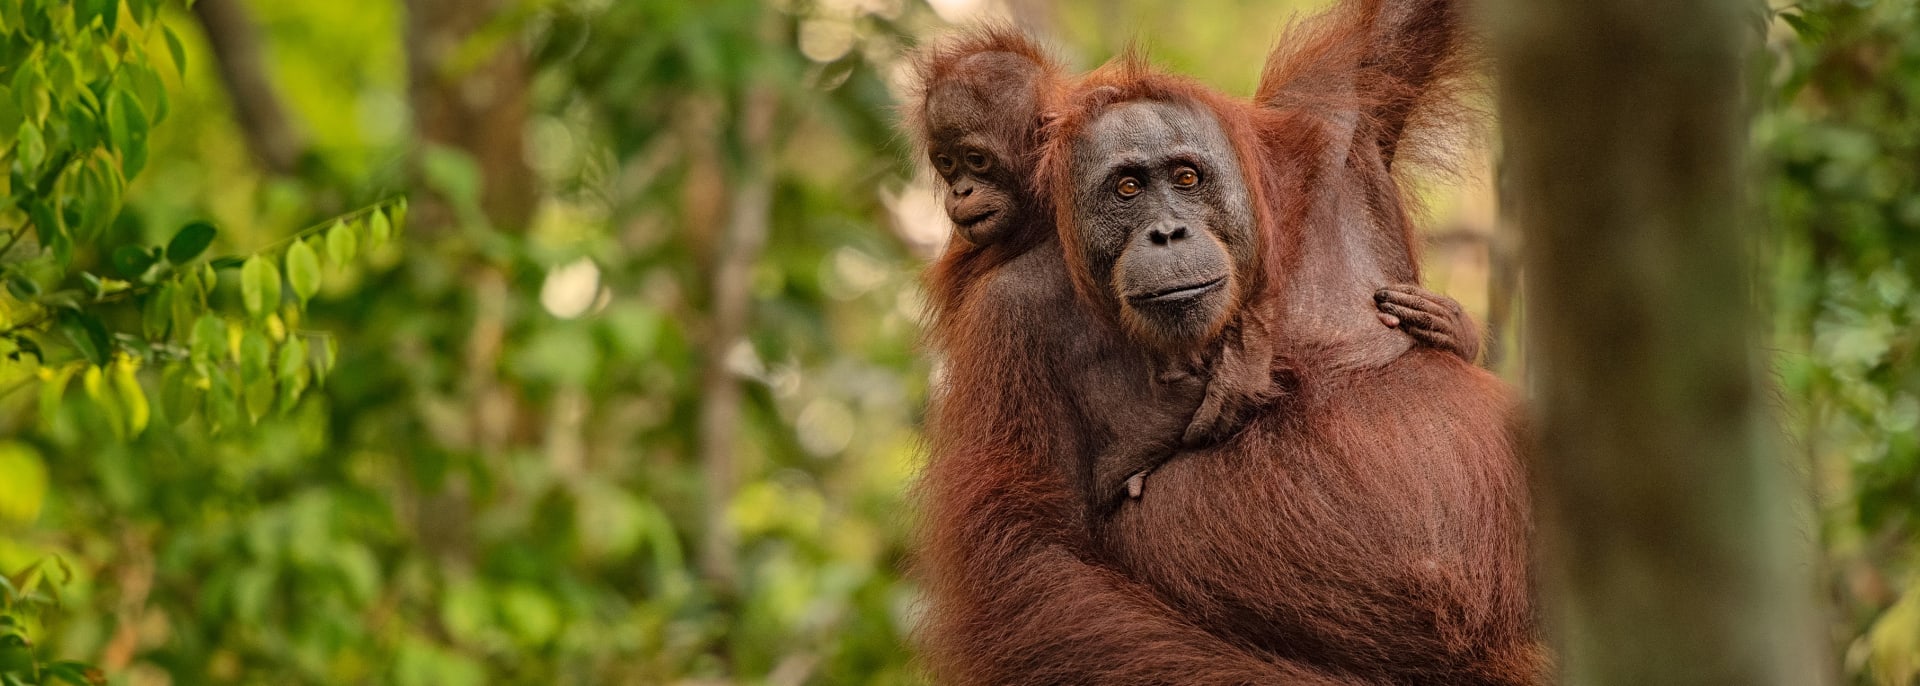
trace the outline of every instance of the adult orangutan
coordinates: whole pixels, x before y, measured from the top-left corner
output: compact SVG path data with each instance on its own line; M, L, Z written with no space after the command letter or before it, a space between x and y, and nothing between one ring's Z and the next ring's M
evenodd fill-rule
M1527 502L1505 390L1495 378L1449 354L1418 348L1380 330L1369 312L1347 304L1407 268L1405 246L1377 239L1406 221L1376 146L1351 145L1336 168L1310 167L1315 123L1286 112L1249 108L1191 84L1130 64L1092 76L1083 101L1067 108L1053 129L1046 168L1070 267L1082 299L1158 354L1179 357L1210 349L1224 332L1244 346L1248 335L1265 336L1289 382L1286 394L1217 446L1186 451L1154 471L1152 490L1094 524L1103 550L1124 573L1214 634L1273 657L1376 683L1519 684L1541 678L1526 579Z
M1091 461L1095 494L1110 499L1124 479L1129 493L1138 497L1147 472L1179 445L1200 446L1235 425L1231 410L1251 403L1219 389L1200 405L1204 380L1191 373L1198 357L1182 360L1149 360L1128 347L1090 347L1100 343L1118 343L1117 337L1088 335L1100 324L1066 304L1062 265L1056 246L1033 253L1035 245L1055 239L1050 204L1032 192L1032 166L1045 106L1060 91L1061 71L1030 42L1007 29L984 29L928 53L923 65L924 90L911 115L928 149L928 158L946 188L945 207L959 238L930 274L937 322L951 321L964 292L991 292L981 275L997 268L1000 293L991 293L986 301L1008 301L1021 292L1038 292L1036 301L1062 316L1022 324L1030 331L1058 332L1039 337L1057 344L1048 366L1077 364L1070 388L1098 435L1097 457ZM1479 338L1455 301L1412 285L1397 283L1374 294L1380 322L1471 361L1477 354ZM1005 331L968 327L971 338L1004 335ZM936 340L948 340L945 327L935 325ZM1019 267L999 269L1017 259Z
M969 243L956 245L929 276L936 313L934 339L947 350L947 385L930 422L937 452L922 493L929 510L924 563L930 594L930 663L944 680L968 683L1369 683L1370 679L1271 651L1252 650L1216 635L1218 628L1175 612L1147 589L1095 562L1085 533L1094 522L1073 496L1115 493L1088 471L1133 445L1196 445L1234 430L1233 407L1261 407L1272 394L1271 347L1249 317L1202 349L1181 356L1151 355L1122 341L1110 320L1075 308L1058 245L1042 240L1052 229L1037 198L1013 181L1027 174L1028 129L1059 84L1058 72L1027 44L1003 33L989 32L932 54L926 105L914 120L925 127L935 167L950 184L949 213ZM1385 313L1404 295L1428 306L1429 328L1405 327L1422 340L1442 342L1459 310L1408 287L1378 297ZM1193 412L1195 382L1204 383L1205 410ZM1196 416L1184 432L1164 418ZM940 111L953 106L964 116L948 118ZM1071 459L1089 452L1102 456L1090 462ZM1151 300L1171 301L1167 293L1147 293Z
M1526 570L1527 502L1506 389L1496 379L1450 355L1414 348L1402 337L1382 334L1369 311L1351 302L1382 284L1417 279L1408 213L1390 166L1406 149L1406 131L1443 72L1452 49L1459 19L1444 1L1386 5L1377 1L1346 5L1271 62L1255 105L1241 103L1130 61L1093 75L1050 127L1044 170L1076 287L1085 302L1159 354L1178 357L1211 347L1223 332L1244 343L1249 331L1266 335L1289 382L1286 395L1217 446L1187 451L1154 472L1153 490L1096 524L1103 549L1125 573L1217 635L1275 657L1375 683L1516 684L1542 680L1545 662L1534 635Z

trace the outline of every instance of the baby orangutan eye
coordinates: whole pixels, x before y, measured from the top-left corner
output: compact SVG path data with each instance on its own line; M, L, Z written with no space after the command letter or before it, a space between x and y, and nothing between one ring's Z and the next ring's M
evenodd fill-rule
M1175 186L1184 189L1190 189L1196 186L1200 180L1199 174L1194 170L1190 168L1182 168L1175 173L1173 181Z
M1117 193L1124 198L1130 198L1139 194L1142 189L1140 182L1136 179L1132 177L1126 177L1121 180L1116 189Z
M956 164L953 158L944 154L937 154L934 158L934 163L937 171L943 175L949 174L953 172Z
M970 151L965 156L965 161L970 170L976 173L985 172L990 165L987 157L981 153L976 151Z

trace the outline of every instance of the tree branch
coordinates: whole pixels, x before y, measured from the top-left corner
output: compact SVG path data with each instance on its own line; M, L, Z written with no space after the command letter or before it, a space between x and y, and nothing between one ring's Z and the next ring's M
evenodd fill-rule
M193 5L193 12L200 22L214 54L217 66L248 144L264 170L276 175L290 175L296 172L300 156L305 152L306 143L295 130L265 70L257 30L247 9L239 0L200 0Z

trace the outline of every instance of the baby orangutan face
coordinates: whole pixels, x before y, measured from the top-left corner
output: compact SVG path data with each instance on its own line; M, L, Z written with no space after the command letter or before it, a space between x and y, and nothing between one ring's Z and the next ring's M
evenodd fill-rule
M927 94L926 110L929 160L946 185L945 210L963 239L978 247L1006 239L1021 225L1042 218L1029 185L1041 114L1038 91L1045 73L1026 57L1004 52L986 52L967 57L953 67L964 76L943 80Z

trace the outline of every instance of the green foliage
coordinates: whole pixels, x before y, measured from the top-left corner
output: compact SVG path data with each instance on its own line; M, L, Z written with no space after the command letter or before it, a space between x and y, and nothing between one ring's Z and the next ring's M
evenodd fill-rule
M0 402L35 396L42 425L71 432L84 429L106 441L130 445L144 439L175 441L253 425L272 412L289 412L310 385L333 368L334 342L323 333L297 328L323 278L314 251L302 241L331 224L341 234L391 235L405 210L404 200L378 203L243 255L206 259L220 232L211 221L188 221L158 246L127 236L129 185L151 161L152 135L171 113L168 92L150 59L147 46L164 40L177 67L185 69L184 45L163 24L158 0L0 1L0 162L9 172L0 191L0 330ZM59 600L46 572L57 568L65 585L76 577L62 557L38 557L8 537L0 537L0 569L24 563L23 571L0 579L0 684L104 683L100 671L83 661L47 660L33 643L56 629L49 621ZM27 433L28 442L0 441L0 534L33 522L66 491L50 481L43 438ZM234 307L221 305L222 271L265 263L240 284L249 318L229 317ZM296 298L282 302L276 262L289 260ZM156 415L164 420L164 437L151 433ZM354 266L336 260L336 272Z
M1920 119L1913 114L1920 97L1920 5L1908 0L1878 3L1822 0L1797 4L1778 13L1786 27L1773 40L1774 90L1756 131L1774 171L1764 192L1777 226L1779 275L1774 295L1780 311L1781 377L1798 410L1800 439L1812 458L1825 506L1825 539L1830 550L1848 670L1864 683L1911 683L1920 678L1920 560L1914 556L1920 533L1920 399L1920 231L1920 166Z
M72 660L48 660L29 635L30 630L42 624L44 619L57 612L60 604L59 588L73 580L73 571L63 559L56 556L38 560L11 574L0 575L0 684L15 686L66 684L72 686L100 686L106 683L105 675L99 669L84 662ZM4 458L6 452L0 449L0 458ZM4 473L4 465L0 463L0 474Z
M178 39L160 25L157 2L130 1L124 8L119 0L71 4L21 0L25 20L0 36L12 59L0 61L0 81L9 84L5 126L18 119L19 136L0 159L12 171L7 200L0 208L0 276L10 285L0 301L0 379L20 385L37 379L46 384L43 396L56 405L77 370L97 411L112 418L116 436L144 432L151 405L134 371L142 367L191 367L193 375L173 374L178 383L220 391L206 396L208 403L245 402L245 414L209 405L208 418L245 415L251 423L263 415L278 386L293 400L312 372L283 365L280 376L256 360L275 346L302 351L317 333L290 330L321 283L317 257L302 240L318 227L248 256L201 260L219 232L209 221L187 222L162 247L112 242L103 230L119 216L126 186L146 164L149 132L169 114L168 97L145 49L158 29L178 65L186 64ZM238 347L206 342L187 348L187 323L216 315L211 301L218 286L220 269L241 262L240 288L248 325L230 331ZM343 233L363 232L380 242L394 231L390 216L405 211L403 201L366 208L337 221ZM300 268L292 275L295 300L283 306L277 260ZM195 406L162 407L175 424L194 416ZM210 429L234 427L214 419ZM109 269L97 269L101 253Z

